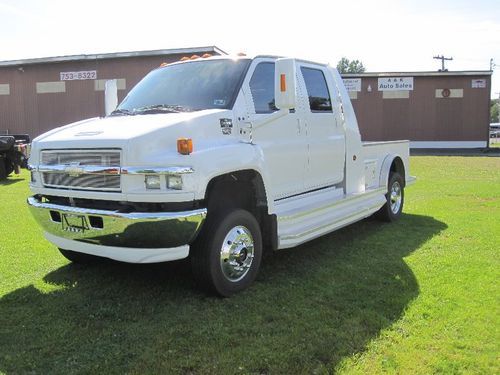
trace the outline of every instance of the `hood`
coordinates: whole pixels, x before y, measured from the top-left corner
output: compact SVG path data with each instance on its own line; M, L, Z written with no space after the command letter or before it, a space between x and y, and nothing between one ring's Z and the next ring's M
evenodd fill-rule
M68 147L67 143L72 142L71 147L93 147L99 146L109 147L112 142L114 147L119 147L124 145L131 139L149 134L172 126L181 123L188 123L200 117L228 112L224 110L213 109L194 112L140 115L130 116L115 116L103 118L93 118L77 122L61 127L52 130L37 137L32 141L43 143L44 148L51 148Z
M59 149L118 148L124 150L122 161L131 165L136 164L152 165L167 164L178 159L176 140L181 137L192 138L197 151L209 147L216 138L220 142L231 142L230 137L223 136L220 124L220 118L232 118L232 110L211 109L195 112L140 115L130 116L115 116L103 118L97 118L85 120L54 129L34 139L32 146L31 161L36 164L38 152L44 149ZM184 163L189 156L183 158Z

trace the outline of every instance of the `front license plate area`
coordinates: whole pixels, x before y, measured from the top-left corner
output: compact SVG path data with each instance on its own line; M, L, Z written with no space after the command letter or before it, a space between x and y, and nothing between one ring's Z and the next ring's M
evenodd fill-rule
M82 233L90 229L86 218L84 215L68 214L63 213L61 222L62 224L62 229L65 231L77 233Z

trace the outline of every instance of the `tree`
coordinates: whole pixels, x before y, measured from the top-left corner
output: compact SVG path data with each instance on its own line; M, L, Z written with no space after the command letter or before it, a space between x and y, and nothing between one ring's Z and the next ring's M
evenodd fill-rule
M499 112L499 108L500 104L499 103L500 99L495 99L490 101L490 123L493 123L500 122Z
M366 70L363 64L360 60L353 60L351 61L345 57L342 57L340 61L338 62L337 67L338 70L341 74L346 73L362 73Z

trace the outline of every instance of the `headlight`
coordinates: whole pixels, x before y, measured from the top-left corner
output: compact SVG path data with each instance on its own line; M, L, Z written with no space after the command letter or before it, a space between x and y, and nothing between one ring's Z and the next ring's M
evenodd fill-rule
M145 178L145 183L146 189L160 189L161 186L160 177L159 175L146 175Z
M182 177L179 175L169 175L171 176L167 176L167 187L168 189L181 190L182 188Z

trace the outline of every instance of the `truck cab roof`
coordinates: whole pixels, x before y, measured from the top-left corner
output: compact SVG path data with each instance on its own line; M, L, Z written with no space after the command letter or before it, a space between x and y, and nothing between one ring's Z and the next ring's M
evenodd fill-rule
M244 55L216 55L208 57L204 57L200 56L194 58L186 56L188 59L176 61L159 67L160 68L167 66L198 61L196 62L207 60L207 61L214 60L246 60L267 59L271 59L276 60L280 58L284 58L286 56L274 55L269 55L263 54L261 55L256 55L252 56ZM321 63L313 61L302 59L295 59L296 61L306 63L312 64L325 67L330 64Z

